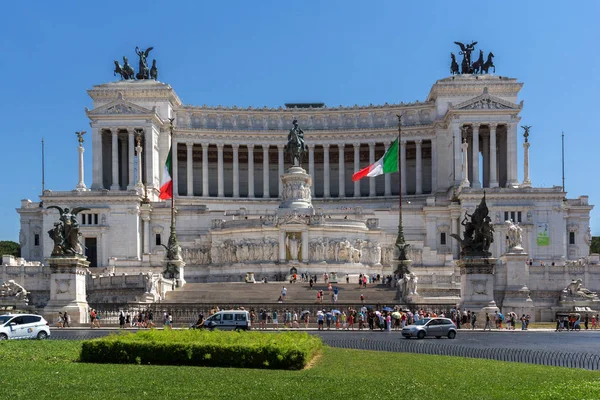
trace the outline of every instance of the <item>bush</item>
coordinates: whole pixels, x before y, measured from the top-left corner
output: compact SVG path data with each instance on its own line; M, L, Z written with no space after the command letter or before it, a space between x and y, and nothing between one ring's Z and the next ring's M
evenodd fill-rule
M102 363L172 365L276 369L302 369L322 347L321 338L302 332L275 333L204 331L151 330L134 333L125 333L83 342L80 357L81 362Z

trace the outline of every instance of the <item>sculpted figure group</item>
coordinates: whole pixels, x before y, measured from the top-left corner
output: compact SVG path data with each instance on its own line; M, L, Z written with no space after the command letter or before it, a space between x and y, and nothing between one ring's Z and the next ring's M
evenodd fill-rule
M145 50L136 47L135 51L139 58L139 69L137 75L129 63L128 58L124 56L123 59L124 64L121 66L117 60L114 61L115 66L114 75L120 75L122 80L131 80L136 79L140 80L149 79L158 80L158 70L155 59L153 60L151 69L148 66L147 59L148 55L153 48L154 47L150 47Z
M76 207L71 210L66 206L64 210L60 207L56 206L50 206L46 209L57 209L60 214L60 222L54 223L54 228L48 231L48 233L54 244L51 256L72 255L83 255L83 249L79 241L80 234L79 229L79 223L77 219L77 214L82 211L89 210L88 208L80 207Z
M461 257L469 256L472 257L490 257L491 255L489 248L493 240L493 236L494 230L493 225L489 216L489 211L485 199L485 192L482 200L472 215L465 211L465 216L461 224L464 228L464 236L462 239L457 233L449 235L459 241L461 246Z
M495 74L495 66L493 63L494 54L491 52L489 53L486 61L484 61L484 53L481 49L479 52L479 58L475 61L471 63L471 54L474 50L475 46L478 42L473 42L469 44L464 44L460 42L453 42L461 48L459 55L463 55L463 59L461 63L460 70L460 74L479 74L488 73L489 69L492 68ZM451 65L450 69L452 75L459 73L459 66L453 53L451 53Z

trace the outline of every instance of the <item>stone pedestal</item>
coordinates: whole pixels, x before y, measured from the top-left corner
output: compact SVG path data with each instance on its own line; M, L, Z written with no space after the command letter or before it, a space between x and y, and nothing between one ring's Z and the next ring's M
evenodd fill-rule
M519 316L529 314L532 322L535 321L534 303L530 296L530 291L527 286L529 283L529 267L527 263L529 255L520 247L516 247L511 249L501 257L501 259L506 276L506 284L504 294L504 299L502 303L503 313L513 311Z
M456 265L460 268L461 280L461 301L460 305L461 311L465 310L469 310L477 313L477 319L480 324L485 324L485 313L493 315L495 311L499 311L494 299L495 267L497 259L493 258L473 257L465 257L458 261Z
M314 213L312 202L311 187L312 179L303 168L294 166L288 169L281 177L282 185L282 200L279 206L279 215L290 213L290 211L295 211L300 214L311 215Z
M85 324L89 323L89 308L86 297L86 277L89 264L85 257L76 255L70 256L59 256L46 259L51 270L50 283L50 300L44 309L44 318L51 323L55 321L58 312L67 312L71 317L72 324Z

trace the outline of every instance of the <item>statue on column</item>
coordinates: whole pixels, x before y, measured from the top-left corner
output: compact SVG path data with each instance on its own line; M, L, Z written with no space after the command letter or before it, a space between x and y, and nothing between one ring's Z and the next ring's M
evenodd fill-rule
M49 236L53 239L54 247L51 256L70 255L83 255L83 249L79 241L80 232L79 231L79 223L77 219L77 214L82 211L89 210L89 208L80 207L76 207L71 210L66 206L64 210L60 207L56 206L50 206L46 209L57 209L60 214L60 222L54 224L54 228L48 231Z
M289 155L292 166L300 167L305 153L306 152L305 147L304 134L303 130L298 127L298 123L297 119L293 119L293 128L289 130L288 138L288 142L286 148L286 153Z
M81 148L82 147L84 142L83 135L87 132L85 131L81 131L79 132L75 132L78 137L78 141Z

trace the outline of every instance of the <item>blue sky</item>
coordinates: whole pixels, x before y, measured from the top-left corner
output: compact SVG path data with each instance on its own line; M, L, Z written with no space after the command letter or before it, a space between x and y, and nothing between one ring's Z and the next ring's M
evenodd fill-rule
M591 203L600 205L600 188L596 181L600 118L597 95L600 91L599 69L600 3L593 1L569 2L550 1L452 2L439 0L426 2L388 1L368 2L346 1L237 1L215 2L186 1L102 2L2 2L0 10L4 18L0 27L2 144L4 194L0 198L0 240L18 240L19 220L15 209L25 197L36 202L41 191L40 139L46 140L46 189L72 191L77 183L77 141L74 131L91 130L83 108L92 106L85 89L113 80L113 61L125 55L135 61L135 47L154 47L149 59L157 58L160 80L171 85L185 104L203 105L279 106L286 102L322 101L331 106L424 100L434 82L449 75L449 53L459 50L453 41L479 41L477 48L494 52L497 75L514 77L525 83L520 97L525 102L520 125L531 125L531 178L534 186L561 185L561 131L565 131L566 187L569 198L587 194ZM86 183L91 185L91 140L86 141ZM592 232L600 235L600 210L592 211ZM519 143L519 176L522 180L522 147Z

